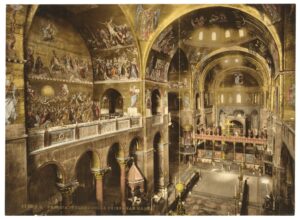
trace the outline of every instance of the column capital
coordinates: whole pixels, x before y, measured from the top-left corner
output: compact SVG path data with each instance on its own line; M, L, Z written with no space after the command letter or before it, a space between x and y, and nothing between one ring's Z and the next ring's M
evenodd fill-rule
M91 172L94 174L96 179L99 179L103 177L103 175L109 171L111 171L111 167L107 167L105 168L91 168Z
M133 157L118 157L116 158L119 164L122 165L126 165L128 161L133 159Z
M71 193L78 187L79 183L77 180L74 180L68 183L60 183L60 182L56 184L58 188L59 191L63 194L69 194Z

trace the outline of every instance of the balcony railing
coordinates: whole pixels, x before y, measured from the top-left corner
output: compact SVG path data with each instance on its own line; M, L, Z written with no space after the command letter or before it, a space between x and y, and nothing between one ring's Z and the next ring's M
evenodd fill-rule
M195 139L203 140L218 141L232 142L241 143L250 143L255 144L266 145L267 143L267 139L261 138L253 138L237 136L227 136L217 135L201 134L197 134L196 136L195 134Z
M161 115L152 115L152 125L162 124L163 122L163 116Z
M142 125L141 117L125 117L113 119L102 120L84 123L76 124L69 125L61 127L55 127L44 130L29 131L28 140L29 152L31 152L42 149L47 148L51 146L55 146L70 142L77 140L81 140L104 135L111 134L122 131L141 127Z

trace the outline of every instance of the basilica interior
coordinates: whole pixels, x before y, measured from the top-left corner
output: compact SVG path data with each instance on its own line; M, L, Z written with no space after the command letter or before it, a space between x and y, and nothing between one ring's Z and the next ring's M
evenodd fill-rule
M294 215L295 203L295 5L255 4L202 4L178 5L162 4L124 5L6 5L6 100L5 124L6 134L5 161L5 215Z

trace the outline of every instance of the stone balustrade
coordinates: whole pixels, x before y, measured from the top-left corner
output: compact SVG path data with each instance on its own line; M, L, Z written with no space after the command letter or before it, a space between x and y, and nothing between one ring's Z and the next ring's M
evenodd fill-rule
M99 123L100 129L99 135L100 134L104 134L111 133L117 131L117 119L110 119L102 121Z
M152 125L162 124L163 122L163 116L161 115L152 115Z
M201 134L197 134L196 136L195 134L195 139L203 140L218 141L232 142L239 143L250 143L255 144L266 145L267 143L267 139L263 138L253 138L241 136L227 136L217 135Z
M28 144L30 153L35 151L73 141L77 140L86 139L103 135L110 134L131 129L138 128L142 127L142 122L141 117L137 116L138 117L124 117L113 119L101 120L83 123L75 124L64 126L48 128L48 129L31 130L28 135Z
M130 123L131 127L141 127L142 126L142 122L141 117L131 117L130 119Z

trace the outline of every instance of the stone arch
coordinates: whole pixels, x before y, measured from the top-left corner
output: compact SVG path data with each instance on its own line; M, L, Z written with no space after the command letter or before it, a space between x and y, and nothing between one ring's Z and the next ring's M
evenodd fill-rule
M129 143L129 146L128 155L130 158L130 159L127 164L127 168L131 168L132 164L134 163L140 173L144 178L145 179L143 170L144 172L146 165L144 164L143 147L143 141L142 137L138 136L134 136Z
M213 67L219 62L223 59L222 54L226 52L239 52L243 53L247 56L246 58L253 62L254 62L259 66L262 71L261 70L263 81L263 86L267 88L270 84L271 74L267 74L269 73L266 61L259 54L255 54L249 53L247 49L235 46L235 47L228 48L226 49L222 48L213 52L207 56L204 60L202 60L196 65L196 69L198 69L197 73L196 74L196 79L194 82L194 88L196 89L200 88L200 91L204 90L203 86L205 82L205 80L211 69ZM250 68L243 67L239 67L246 70L249 70ZM228 69L228 70L224 70L226 71L230 70L231 68ZM215 60L214 57L218 57ZM253 72L255 71L251 70L249 71ZM210 60L213 59L212 61Z
M211 5L207 4L205 5L188 5L185 10L181 10L176 13L176 16L172 15L165 19L164 23L160 24L159 26L153 34L151 39L145 50L144 57L143 55L144 68L146 68L147 59L148 59L152 46L161 33L165 29L176 20L185 15L191 12L201 9L219 7L234 9L244 13L257 22L261 26L266 29L271 36L275 43L275 50L277 50L277 54L279 63L279 68L280 72L283 68L283 54L282 45L280 39L279 34L276 29L271 23L268 17L263 17L261 13L256 9L250 6L246 5L237 4L233 5L219 4L215 4Z
M118 90L110 88L106 90L105 91L102 96L100 101L101 107L101 115L109 115L109 118L112 114L112 116L116 115L117 116L123 116L124 100L121 93Z
M249 73L256 81L259 87L261 88L265 86L266 84L266 83L263 78L262 79L258 73L253 69L247 67L243 67L242 66L238 67L234 67L228 68L219 73L219 76L221 77L217 77L217 78L214 82L213 88L218 88L224 79L229 75L230 75L235 72L244 71L245 73Z
M152 105L151 106L151 111L152 115L159 115L163 113L162 110L162 96L159 90L160 89L154 89L153 91L152 89L151 96L151 101Z
M115 205L120 205L119 203L121 198L120 195L120 180L121 168L119 164L118 158L120 157L120 152L122 155L122 150L120 145L119 142L114 142L114 143L110 145L109 149L106 156L107 158L107 166L111 168L111 169L105 176L103 180L104 188L104 204L111 207Z
M101 159L100 155L96 150L89 148L85 150L77 157L76 162L77 163L80 158L84 155L89 152L91 153L91 159L92 163L91 164L91 168L93 168L100 169L101 167Z
M139 63L139 68L140 70L143 68L142 58L141 53L141 49L138 42L138 38L135 33L134 29L135 29L130 19L127 19L130 17L128 13L128 10L125 9L123 5L116 5L116 7L118 7L123 14L126 20L130 27L131 32L133 36L134 40L135 47L137 48L139 56L138 55ZM31 26L34 18L38 10L42 5L31 5L28 10L26 19L25 24L24 39L26 40L28 37ZM104 4L103 6L105 6ZM139 71L141 72L143 71ZM140 74L141 77L141 73Z
M67 181L67 177L64 166L59 162L55 160L51 160L49 161L48 161L42 164L35 169L36 170L42 169L44 167L48 165L55 165L57 168L57 174L59 179L61 183L65 183Z
M60 164L55 161L49 161L38 167L32 174L29 179L28 184L28 199L29 203L39 205L40 209L33 209L33 214L37 213L41 214L42 211L51 205L58 205L62 198L57 185L59 183L64 183L65 179L64 170Z
M119 142L115 142L111 144L108 151L107 158L107 165L109 165L109 161L108 157L111 156L113 156L114 154L115 158L119 158L119 157L123 156L124 152L122 148L120 143ZM113 150L112 151L112 152L109 151Z
M175 81L179 81L179 78L176 77L176 75L181 75L183 71L184 72L187 72L189 69L189 62L186 54L184 50L179 45L176 51L175 49L174 55L173 53L168 72L168 81L172 80ZM172 73L174 73L175 77L170 78Z
M92 172L93 167L94 168L100 168L100 161L98 156L96 152L90 149L88 149L81 154L76 161L75 168L75 177L79 184L79 185L75 190L73 193L73 200L75 204L81 205L96 201L95 186L94 176Z
M133 157L134 162L137 164L136 156L136 152L139 151L143 150L142 144L143 142L142 143L142 138L140 136L136 136L132 138L129 145L129 151L128 149L129 155L127 156L132 157Z
M233 135L235 135L235 131L237 131L239 135L244 134L245 132L245 123L237 118L233 118L235 119L230 120L231 125L232 124L231 128L233 129Z
M244 110L241 109L237 109L233 111L234 116L237 117L239 115L244 116L245 114Z
M25 24L24 37L25 41L27 39L30 29L33 19L38 9L39 5L31 5L29 9L28 10Z

